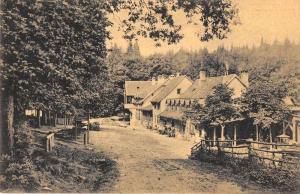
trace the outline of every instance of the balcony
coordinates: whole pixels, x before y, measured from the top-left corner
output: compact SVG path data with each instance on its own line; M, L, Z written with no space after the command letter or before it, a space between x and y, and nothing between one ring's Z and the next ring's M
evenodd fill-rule
M127 109L132 109L137 107L133 104L124 104L124 108Z

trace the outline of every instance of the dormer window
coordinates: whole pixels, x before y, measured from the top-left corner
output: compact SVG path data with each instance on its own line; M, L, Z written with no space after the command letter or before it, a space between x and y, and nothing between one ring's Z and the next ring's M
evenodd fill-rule
M180 94L181 93L181 89L179 87L177 90L177 94Z

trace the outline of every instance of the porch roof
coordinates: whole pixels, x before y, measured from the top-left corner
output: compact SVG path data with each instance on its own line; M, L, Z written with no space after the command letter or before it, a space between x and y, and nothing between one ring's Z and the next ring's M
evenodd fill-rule
M159 114L160 117L168 118L176 120L182 120L184 115L184 112L180 111L172 111L166 110Z
M137 109L147 111L152 111L152 105L149 105L144 107L140 107Z
M228 120L224 122L226 124L236 122L245 120L245 118L236 118L234 119ZM212 122L211 124L210 122L210 125L215 126L221 125L220 124L216 122Z

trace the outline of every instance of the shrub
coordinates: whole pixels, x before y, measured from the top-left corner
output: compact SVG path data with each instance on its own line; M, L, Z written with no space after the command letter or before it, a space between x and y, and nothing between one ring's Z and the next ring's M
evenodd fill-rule
M8 162L8 166L4 173L5 177L4 187L8 188L19 189L23 189L26 191L35 191L39 185L38 180L38 174L34 171L34 167L31 158L32 149L31 148L31 143L32 137L29 129L27 125L22 125L16 129L16 132L14 138L15 142L14 153L11 157L6 157L6 162Z
M293 171L286 169L280 168L282 167L276 168L268 167L264 165L256 163L252 163L252 164L248 171L249 178L254 181L267 186L279 188L279 189L287 191L293 191L299 188L299 182L296 180L299 179L298 174L294 171Z
M276 188L283 191L295 191L300 188L299 178L300 178L298 173L290 168L277 167L277 168L266 166L265 164L258 161L254 159L249 160L248 158L243 159L241 158L233 157L226 155L222 152L216 151L208 151L204 149L199 149L195 155L198 160L226 166L232 169L232 173L245 177L262 185L273 188Z
M102 128L100 128L100 123L98 122L93 122L95 123L91 123L90 126L90 130L98 131Z

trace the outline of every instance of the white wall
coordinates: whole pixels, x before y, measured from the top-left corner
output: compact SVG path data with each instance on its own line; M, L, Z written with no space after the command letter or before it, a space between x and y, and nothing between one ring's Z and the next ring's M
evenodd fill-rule
M155 108L153 111L153 126L157 125L159 123L158 114L159 114L166 110L167 106L166 103L166 99L174 98L178 98L181 96L179 95L183 93L192 85L192 81L185 77L168 95L161 101L160 105L160 109L156 110ZM177 94L177 89L181 89L181 90L180 94Z
M241 97L242 93L246 90L246 87L236 78L234 78L228 85L229 88L233 89L233 94L234 92L233 98L237 98Z
M161 111L161 112L165 110L166 110L166 99L177 98L181 97L180 96L180 94L177 94L177 89L181 89L181 94L185 92L192 84L192 81L188 80L190 79L184 78L181 83L176 86L176 88L171 91L170 94L166 95L168 96L164 98L161 102L161 106L159 111Z

